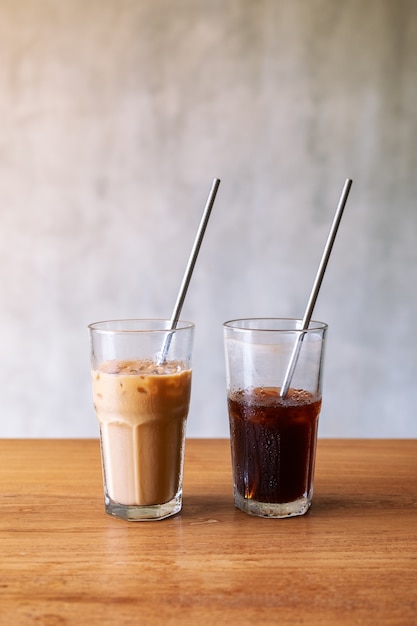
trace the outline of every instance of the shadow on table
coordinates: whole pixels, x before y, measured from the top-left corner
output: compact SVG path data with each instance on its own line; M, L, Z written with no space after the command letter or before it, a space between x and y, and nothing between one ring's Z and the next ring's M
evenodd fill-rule
M417 510L417 502L413 494L384 493L377 493L371 489L361 493L319 492L314 495L312 507L307 515L308 517L333 518L350 516L355 517L362 517L367 511L373 515L385 515L395 510L399 513L404 513ZM233 493L227 494L222 493L218 495L211 492L207 494L185 493L183 499L183 508L181 514L182 519L195 523L214 523L219 520L226 521L235 519L236 515L241 516L242 512L235 508L233 501Z
M183 508L181 514L182 519L191 521L189 523L214 523L220 519L223 521L229 517L233 516L236 510L233 501L233 495L197 494L188 494L183 496Z

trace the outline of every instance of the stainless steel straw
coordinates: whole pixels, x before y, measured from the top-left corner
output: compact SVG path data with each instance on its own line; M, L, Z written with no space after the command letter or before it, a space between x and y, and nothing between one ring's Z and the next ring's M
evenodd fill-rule
M170 331L176 328L181 312L193 271L212 209L221 179L215 178L212 184L200 224L198 229L188 262L170 321ZM171 331L167 333L161 352L158 359L158 363L161 364L165 362L173 334Z
M322 257L302 322L301 328L298 333L292 352L280 392L281 398L285 397L289 389L305 334L305 332L308 328L321 285L337 232L352 184L352 179L346 179L327 240Z

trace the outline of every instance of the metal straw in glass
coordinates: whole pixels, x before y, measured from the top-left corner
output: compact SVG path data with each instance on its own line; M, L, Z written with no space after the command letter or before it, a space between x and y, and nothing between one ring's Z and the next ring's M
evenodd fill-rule
M296 339L289 362L279 396L285 397L289 389L291 382L297 363L299 354L305 334L305 332L308 328L321 285L338 229L352 184L352 179L346 179L327 240L322 257L302 322L301 328Z
M198 229L188 262L170 321L170 330L174 330L177 325L197 258L205 232L221 179L215 178L212 184L200 224ZM167 332L161 352L158 359L158 364L162 364L166 360L173 334L172 332Z

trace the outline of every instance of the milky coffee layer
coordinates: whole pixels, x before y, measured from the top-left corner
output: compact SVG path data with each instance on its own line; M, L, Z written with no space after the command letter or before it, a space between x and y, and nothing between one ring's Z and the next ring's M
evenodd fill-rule
M160 366L151 361L114 361L106 362L92 372L94 401L97 416L100 426L104 471L108 496L114 501L126 505L148 505L165 503L172 499L178 491L181 474L186 419L188 414L191 384L191 370L183 368L183 364L177 361L170 361Z

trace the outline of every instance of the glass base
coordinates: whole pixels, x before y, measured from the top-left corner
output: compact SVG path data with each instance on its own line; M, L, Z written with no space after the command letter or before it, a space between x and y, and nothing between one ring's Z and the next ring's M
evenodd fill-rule
M105 509L107 514L129 521L154 521L164 519L174 515L180 511L182 507L182 493L176 495L173 499L166 503L153 505L124 505L116 502L105 495Z
M270 518L285 518L304 515L309 509L311 505L311 498L305 497L300 498L295 501L288 503L273 503L259 502L255 500L245 498L239 493L235 491L234 498L234 502L236 507L246 513L255 516Z

